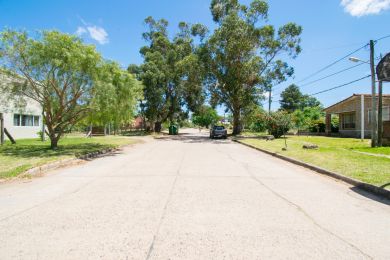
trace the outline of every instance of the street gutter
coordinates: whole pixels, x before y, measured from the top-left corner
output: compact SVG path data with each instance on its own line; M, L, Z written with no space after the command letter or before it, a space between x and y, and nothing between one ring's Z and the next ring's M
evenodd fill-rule
M380 187L367 183L345 176L339 174L322 168L311 164L307 163L273 152L244 143L237 139L231 139L235 142L267 154L275 157L289 162L309 169L318 173L323 174L338 180L345 182L365 191L369 192L375 195L388 199L390 199L390 191Z

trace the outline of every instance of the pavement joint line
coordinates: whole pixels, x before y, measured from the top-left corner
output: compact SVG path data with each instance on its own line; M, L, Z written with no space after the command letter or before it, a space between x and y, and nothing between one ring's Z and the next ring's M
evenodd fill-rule
M154 235L148 251L147 255L145 259L148 260L149 260L151 256L154 249L154 245L161 228L163 222L165 218L167 211L168 205L170 202L172 198L174 189L176 185L178 179L180 175L180 171L182 167L186 152L184 152L181 158L178 169L177 169L175 178L172 185L166 201L160 219L156 232Z
M251 177L253 180L281 199L294 208L300 212L316 226L320 229L326 233L327 233L345 243L366 257L373 259L373 257L369 255L356 246L350 242L339 236L330 230L326 228L321 225L311 216L301 207L297 204L288 199L267 185L254 175L250 169L248 163L240 161L234 158L229 154L228 156L233 160L242 165L246 171Z

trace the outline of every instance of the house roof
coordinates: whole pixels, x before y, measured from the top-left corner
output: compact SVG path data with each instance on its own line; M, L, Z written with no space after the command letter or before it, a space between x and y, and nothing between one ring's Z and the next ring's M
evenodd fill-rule
M326 112L328 110L329 110L335 106L339 105L340 104L351 100L357 97L361 97L362 95L366 98L371 98L372 96L372 94L357 94L355 93L351 96L347 97L347 98L336 103L322 110ZM381 96L390 98L390 94L384 94ZM378 95L379 94L375 95L378 96Z

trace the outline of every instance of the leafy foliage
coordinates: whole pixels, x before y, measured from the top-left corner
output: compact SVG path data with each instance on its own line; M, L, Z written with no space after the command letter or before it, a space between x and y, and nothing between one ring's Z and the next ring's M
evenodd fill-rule
M243 110L248 106L258 103L262 97L261 92L276 82L282 82L293 73L292 68L285 62L278 58L282 53L293 58L300 53L300 35L303 28L293 23L289 23L276 30L272 25L258 25L268 17L268 5L266 1L260 0L253 0L249 6L239 4L238 0L213 0L210 7L214 20L218 26L204 46L204 50L202 57L205 61L208 74L207 83L212 105L221 104L225 105L233 114L233 135L241 132Z
M142 81L144 86L144 95L143 110L148 121L155 124L154 130L158 132L161 130L161 123L169 119L170 123L178 120L182 114L182 108L186 104L188 109L195 111L204 103L204 96L202 88L202 67L197 55L193 37L198 36L203 39L208 29L198 24L191 26L183 22L179 23L179 32L172 41L168 36L167 27L168 23L165 19L157 20L150 17L145 19L145 23L148 27L148 31L143 34L144 38L150 45L142 47L140 51L144 58L144 62L139 69L133 66L128 69L139 72L139 77Z
M203 106L199 111L194 114L192 118L192 122L196 125L201 127L205 127L208 128L209 126L218 122L219 117L216 110L208 106Z
M316 106L318 107L306 107L302 110L299 109L294 111L292 114L292 118L294 125L298 130L298 131L304 129L316 129L315 132L322 130L322 126L318 125L321 123L324 124L324 118L323 113L321 107Z
M264 132L267 128L267 115L266 113L260 106L256 105L251 105L253 106L246 107L243 114L242 121L245 127L250 130L256 132Z
M297 111L295 110L300 109L302 110L307 107L322 107L322 106L321 102L314 97L307 95L303 95L300 90L298 86L294 84L293 84L289 86L281 93L281 98L280 102L281 108L287 111L292 112Z
M142 86L140 82L135 79L133 75L126 71L122 70L118 64L114 62L105 62L100 69L99 77L95 85L92 97L91 106L92 109L87 120L95 125L104 126L109 123L112 123L114 128L117 129L121 126L129 123L134 117L134 115L138 101L142 98Z
M279 138L288 132L292 125L291 122L291 115L289 114L285 111L276 111L278 112L273 112L268 116L267 125L268 130L270 134L274 136L275 138Z
M14 94L28 97L38 102L43 108L43 114L45 123L47 127L47 132L51 141L51 147L56 148L57 144L65 129L69 128L86 116L89 110L90 98L97 75L99 65L101 58L93 46L83 44L79 38L56 31L45 31L41 33L35 38L30 37L26 32L20 32L9 30L4 30L0 36L0 56L3 60L6 67L16 75L20 75L24 83L22 84L14 84L11 90Z

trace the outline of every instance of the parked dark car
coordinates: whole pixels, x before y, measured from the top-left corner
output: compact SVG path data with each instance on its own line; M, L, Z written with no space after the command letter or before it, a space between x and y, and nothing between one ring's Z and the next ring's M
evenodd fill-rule
M227 138L227 131L224 126L213 126L210 130L210 138L213 139L219 137L225 139Z

